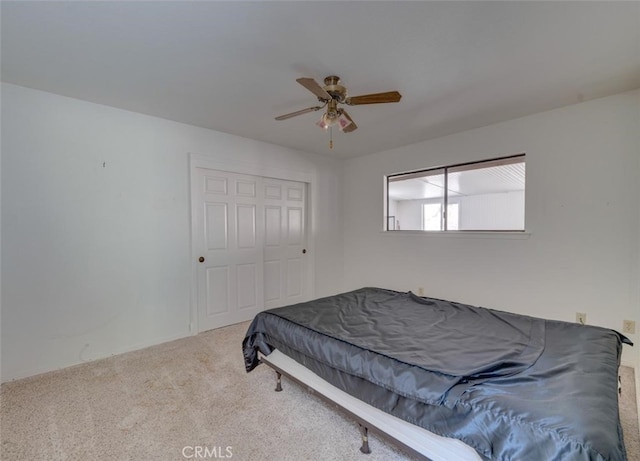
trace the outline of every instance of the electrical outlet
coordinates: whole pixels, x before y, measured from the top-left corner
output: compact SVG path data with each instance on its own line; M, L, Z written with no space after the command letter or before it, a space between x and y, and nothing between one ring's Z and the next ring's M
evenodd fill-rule
M626 334L635 334L636 330L635 321L629 320L623 320L623 330L622 332Z
M418 290L418 296L424 296L424 289L423 287L419 287Z
M576 312L576 323L583 324L581 325L586 325L587 321L587 314L585 313Z

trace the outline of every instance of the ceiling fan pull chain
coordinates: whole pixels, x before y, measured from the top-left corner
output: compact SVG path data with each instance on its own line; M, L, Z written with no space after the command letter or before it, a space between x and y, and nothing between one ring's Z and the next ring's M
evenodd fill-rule
M333 147L332 130L332 126L330 126L329 129L330 136L329 147L331 150Z

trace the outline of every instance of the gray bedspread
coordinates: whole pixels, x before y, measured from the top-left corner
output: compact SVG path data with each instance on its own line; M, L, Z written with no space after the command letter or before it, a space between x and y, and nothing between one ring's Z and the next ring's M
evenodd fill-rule
M630 341L613 330L546 320L375 288L365 288L351 292L263 312L255 317L243 342L245 366L249 372L259 364L257 351L267 355L276 347L339 388L376 407L440 435L460 439L475 449L485 459L507 461L626 460L618 414L617 376L622 344Z

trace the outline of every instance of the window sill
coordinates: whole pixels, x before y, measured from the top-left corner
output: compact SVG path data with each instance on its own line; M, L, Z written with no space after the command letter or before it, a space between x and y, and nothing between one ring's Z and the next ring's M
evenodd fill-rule
M408 230L397 230L393 231L381 231L381 233L386 234L403 237L453 238L474 239L511 239L520 240L529 239L531 232L523 231L430 231Z

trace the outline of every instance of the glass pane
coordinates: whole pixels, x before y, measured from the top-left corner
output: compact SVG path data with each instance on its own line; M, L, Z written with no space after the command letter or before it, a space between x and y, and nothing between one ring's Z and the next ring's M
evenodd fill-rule
M459 208L458 203L453 203L449 202L447 208L447 230L459 230L459 217L458 210Z
M434 231L439 231L443 230L442 203L423 203L423 230Z
M388 185L388 222L394 220L395 226L388 224L388 230L442 230L442 215L441 211L444 203L444 169L430 171L390 177ZM425 205L430 212L428 223L426 219Z
M523 157L505 163L496 165L479 164L450 168L448 178L448 183L450 202L454 199L458 206L458 230L524 230L525 188L525 163ZM449 230L453 230L450 224Z

